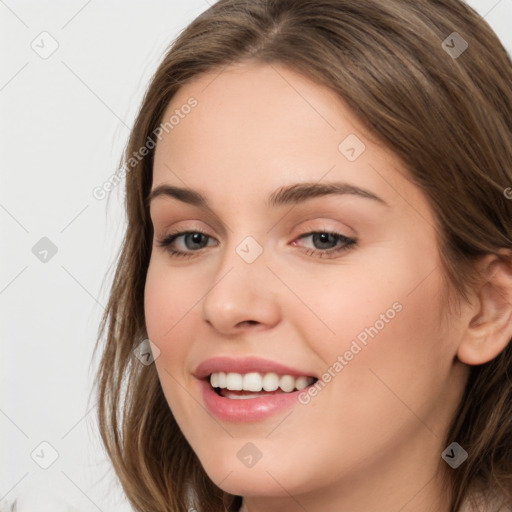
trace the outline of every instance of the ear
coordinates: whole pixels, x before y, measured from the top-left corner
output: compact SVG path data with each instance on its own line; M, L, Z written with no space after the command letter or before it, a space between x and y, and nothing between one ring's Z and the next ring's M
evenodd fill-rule
M492 360L504 350L512 339L512 253L508 251L502 255L490 255L481 261L482 279L478 288L475 292L475 301L470 308L469 321L461 338L457 353L458 359L467 365L480 365Z

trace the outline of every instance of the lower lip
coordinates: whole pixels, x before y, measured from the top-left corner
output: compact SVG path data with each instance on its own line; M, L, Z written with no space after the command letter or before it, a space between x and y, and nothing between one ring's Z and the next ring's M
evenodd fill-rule
M208 410L220 420L228 422L254 422L263 420L298 403L298 396L304 390L245 399L231 399L223 397L217 394L211 386L209 382L205 380L199 380L203 400Z

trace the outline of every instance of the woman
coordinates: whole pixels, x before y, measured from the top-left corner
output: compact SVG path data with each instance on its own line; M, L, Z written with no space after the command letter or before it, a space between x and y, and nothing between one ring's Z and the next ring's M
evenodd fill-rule
M221 0L196 19L175 41L152 80L132 132L125 158L127 231L103 325L107 337L98 377L100 432L129 500L138 511L413 511L509 510L512 505L512 386L507 372L512 360L512 142L512 63L486 22L461 1L350 0Z

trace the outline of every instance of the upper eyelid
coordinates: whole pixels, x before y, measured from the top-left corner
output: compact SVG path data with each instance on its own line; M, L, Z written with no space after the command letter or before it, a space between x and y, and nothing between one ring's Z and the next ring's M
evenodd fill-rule
M153 190L148 200L149 215L153 225L155 228L157 223L154 218L154 210L160 211L161 206L160 201L165 205L165 203L162 198L169 198L185 208L200 208L203 210L200 216L205 218L210 226L215 226L214 230L224 236L233 230L210 206L206 205L201 206L187 201L182 201L166 189L175 189L179 191L178 196L184 191L186 196L188 192L196 192L191 189L182 189L178 187L163 185ZM312 217L307 221L315 219L315 211L319 213L318 207L313 205L318 201L323 199L334 198L352 197L369 200L369 202L389 208L390 206L386 201L370 192L344 183L328 183L325 188L329 188L333 185L339 185L344 192L334 192L309 195L294 203L291 209L297 211L297 208L304 208L300 215L305 214ZM277 196L287 197L290 192L293 197L295 191L316 187L317 183L300 183L293 186L288 187L289 191L283 190ZM325 211L323 205L319 207L326 216L325 218L329 218L335 210L328 207ZM352 234L346 236L355 236L353 228L349 228ZM164 211L168 211L167 206ZM281 207L287 206L282 204Z
M305 233L318 232L334 232L347 237L357 237L357 232L347 224L337 220L328 213L324 212L321 215L308 213L300 222L295 223L295 228L291 230L292 234L299 236ZM211 236L206 232L211 230L219 233L219 236L226 236L227 232L224 225L221 225L219 230L217 226L213 227L210 223L200 219L190 219L177 222L178 227L181 223L188 222L195 223L182 227L172 228L172 233L197 232L201 232L206 235ZM154 232L155 230L157 222L153 222ZM329 224L335 223L339 226L329 226ZM299 231L297 234L297 228L303 226ZM203 227L204 223L207 227L205 230ZM230 232L233 231L227 226ZM304 228L305 223L308 227Z
M336 222L337 224L341 224L345 227L313 227L309 228L303 233L316 232L335 232L348 237L356 237L357 235L354 229L348 225L329 217L323 216L318 217L313 215L301 221L297 226L313 223L329 223ZM205 235L208 229L217 232L219 232L220 236L226 236L227 232L222 225L220 229L212 227L210 224L198 219L191 219L179 222L176 224L180 224L183 222L197 222L208 225L207 230L204 229L193 225L184 227L172 228L172 233L197 232L203 232ZM154 233L156 230L158 222L152 221ZM350 233L345 234L345 230ZM291 231L296 232L295 228ZM233 232L230 228L229 231Z

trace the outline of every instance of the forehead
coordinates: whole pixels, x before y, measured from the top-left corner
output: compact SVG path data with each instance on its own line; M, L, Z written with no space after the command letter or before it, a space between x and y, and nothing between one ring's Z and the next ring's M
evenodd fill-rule
M276 64L268 65L252 63L236 64L223 70L202 75L178 90L164 114L164 121L182 109L192 97L198 104L174 127L158 149L163 149L169 144L175 144L174 154L180 152L178 145L195 143L226 156L237 154L241 161L256 155L260 158L273 155L277 149L281 155L289 153L294 156L305 143L304 151L325 152L337 151L337 142L346 130L363 129L344 106L334 92L313 82L294 72ZM319 139L324 139L325 143L318 147ZM189 138L193 133L194 141Z
M234 200L231 194L250 191L252 196L268 193L281 186L303 181L342 180L374 190L377 194L393 202L397 190L411 186L396 169L402 167L397 157L374 139L340 98L332 91L283 66L251 63L244 63L202 75L178 90L163 116L163 123L173 118L172 129L165 133L156 148L153 181L154 187L164 183L193 187L224 200Z

